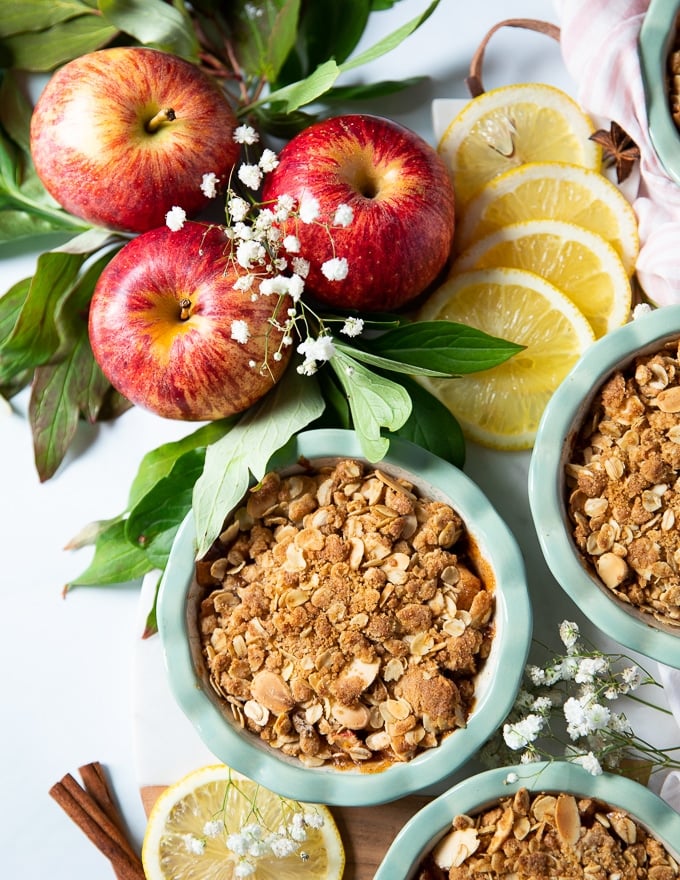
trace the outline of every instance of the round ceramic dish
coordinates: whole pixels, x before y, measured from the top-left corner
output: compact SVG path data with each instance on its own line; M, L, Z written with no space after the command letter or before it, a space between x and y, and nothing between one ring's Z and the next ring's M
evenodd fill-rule
M680 134L671 116L668 87L667 59L674 37L675 23L678 10L678 0L651 0L640 30L638 50L645 93L650 137L658 157L668 173L676 182L680 183Z
M189 515L178 532L158 595L158 623L171 692L210 750L222 761L269 788L294 799L337 805L368 805L393 800L445 780L473 756L506 717L518 690L531 639L531 612L522 557L512 534L480 490L461 471L413 444L395 439L386 458L379 463L381 470L393 476L407 476L423 495L448 501L460 515L493 577L496 602L495 631L491 651L476 681L475 705L466 728L451 733L442 743L407 762L397 762L378 772L307 767L262 743L260 738L229 722L222 713L211 687L205 684L193 664L187 616L195 564L195 537L193 517ZM317 466L338 458L363 459L356 435L351 431L320 430L301 433L270 461L269 470L291 468L302 458Z
M397 877L412 880L421 860L451 828L452 819L459 814L473 814L516 792L519 788L524 787L531 791L569 794L600 799L613 807L625 810L647 830L663 843L667 850L676 860L680 858L680 815L659 797L640 784L624 777L607 774L593 776L578 765L562 762L514 766L490 770L464 780L420 810L401 830L387 852L373 880L393 880ZM506 782L509 772L514 772L518 778L515 783Z
M667 665L680 668L680 628L661 624L650 625L651 618L621 601L588 570L572 539L565 501L565 468L576 434L596 392L617 367L625 366L635 355L654 352L666 341L680 336L680 306L668 306L651 312L612 332L591 346L558 388L546 408L539 426L529 468L529 498L532 515L544 557L554 577L587 617L604 632L619 643Z

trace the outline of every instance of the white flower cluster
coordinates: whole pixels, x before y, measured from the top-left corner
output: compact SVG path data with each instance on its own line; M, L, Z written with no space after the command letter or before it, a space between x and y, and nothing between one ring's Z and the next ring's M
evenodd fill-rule
M525 672L526 686L520 690L500 735L491 740L483 749L482 756L486 763L495 765L515 763L518 752L520 763L526 764L555 757L555 743L563 751L556 756L580 765L593 775L600 775L604 769L615 770L624 758L643 757L657 768L675 766L664 750L655 749L636 737L624 713L613 711L612 703L623 695L637 700L633 693L642 685L657 684L650 675L628 661L623 655L610 656L595 650L588 650L582 641L577 623L563 621L559 628L560 639L566 651L543 666L527 665Z
M300 242L298 236L292 233L282 236L280 224L290 220L304 224L317 224L327 230L332 245L332 227L348 227L353 221L353 210L348 204L339 204L330 223L322 218L318 200L308 194L298 201L289 195L281 195L274 204L265 205L256 201L254 197L245 198L228 185L226 193L226 215L225 236L232 241L232 260L240 273L234 289L249 293L253 301L261 296L276 296L270 323L283 333L281 347L271 355L275 361L283 359L282 348L293 344L296 329L302 339L296 350L304 357L297 370L304 375L313 375L320 365L333 357L335 349L328 319L320 320L301 299L311 264L300 255ZM257 163L245 162L236 171L237 178L246 189L258 191L266 174L274 170L279 162L276 152L264 148ZM330 281L341 281L348 277L350 267L346 258L333 256L320 265L320 271ZM258 132L248 124L237 126L233 135L235 142L246 147L259 142ZM166 215L166 225L173 231L179 231L186 221L186 211L175 205ZM242 344L247 343L251 335L247 322L239 318L231 324L231 338ZM217 195L219 181L214 173L205 173L199 186L206 197L213 198ZM363 320L351 317L343 320L340 332L350 337L359 336L363 331ZM279 315L281 300L287 296L293 304L284 315Z
M286 818L274 832L259 821L252 821L233 832L229 832L225 820L214 819L204 823L202 836L187 833L184 838L184 845L189 853L199 856L205 854L208 840L217 840L224 837L225 847L236 860L233 872L233 878L247 878L257 873L257 861L265 857L284 858L297 854L302 861L307 861L308 855L301 846L308 838L308 829L320 829L324 823L323 816L311 807L303 810L302 805L292 802L287 802L281 799L281 815ZM293 803L294 809L290 812L289 803Z

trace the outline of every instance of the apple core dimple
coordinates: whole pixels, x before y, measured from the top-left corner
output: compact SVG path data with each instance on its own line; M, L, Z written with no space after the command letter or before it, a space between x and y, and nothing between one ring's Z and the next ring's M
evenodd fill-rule
M184 321L188 320L191 315L191 308L192 304L190 299L184 298L179 301L180 312L179 313L179 320Z

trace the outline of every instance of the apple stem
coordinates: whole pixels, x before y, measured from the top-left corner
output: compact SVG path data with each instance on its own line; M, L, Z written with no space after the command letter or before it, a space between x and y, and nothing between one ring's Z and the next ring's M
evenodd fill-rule
M179 301L180 311L179 317L180 321L186 321L191 315L191 299L185 298Z
M165 123L174 121L176 118L176 112L171 108L164 108L154 115L146 124L146 130L151 133L156 131Z

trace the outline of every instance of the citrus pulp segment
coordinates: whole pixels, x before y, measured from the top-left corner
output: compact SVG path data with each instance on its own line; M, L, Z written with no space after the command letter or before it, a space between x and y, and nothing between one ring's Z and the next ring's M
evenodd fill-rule
M600 235L613 246L621 258L627 273L632 275L639 248L639 241L636 217L631 205L616 186L600 173L574 164L556 162L529 163L503 173L485 184L459 216L455 242L456 251L461 252L473 242L503 226L522 221L540 219L555 219L574 223Z
M439 142L438 151L451 170L458 207L463 207L484 183L501 173L525 163L544 161L570 162L598 171L601 163L601 148L589 138L594 133L594 125L575 100L559 89L547 84L527 83L504 86L485 92L471 100L450 123Z
M552 285L533 273L513 268L492 268L463 272L446 280L424 304L418 316L418 320L450 320L473 326L485 332L524 345L525 349L504 363L490 369L455 378L417 377L419 381L452 412L469 438L487 446L500 449L526 449L532 446L542 413L551 395L588 346L595 340L588 321L567 297Z
M234 873L239 860L248 859L255 867L255 872L247 874L255 880L341 880L345 859L341 838L330 811L325 806L302 804L281 797L222 764L205 766L188 774L163 792L151 811L142 848L142 861L147 880L228 880L245 874ZM305 840L299 841L300 832L293 830L293 813L311 817L315 821L302 825ZM267 845L275 836L279 841L278 845Z
M572 223L553 220L534 220L504 226L476 241L455 260L450 274L477 268L506 267L524 269L535 273L551 283L568 296L589 321L597 338L626 322L630 315L632 294L630 281L621 259L612 246L599 235Z

